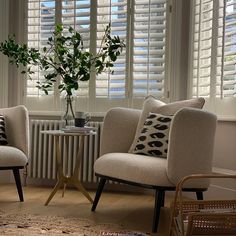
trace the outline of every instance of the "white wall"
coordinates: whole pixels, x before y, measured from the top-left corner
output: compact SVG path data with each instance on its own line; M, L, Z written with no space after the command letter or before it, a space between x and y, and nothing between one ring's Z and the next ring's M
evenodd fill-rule
M8 59L4 56L1 53L0 56L0 107L6 107L8 104ZM9 1L7 0L1 0L0 3L0 42L5 41L3 40L7 39L9 31L9 21L8 23L9 15Z
M236 175L236 121L225 121L219 120L217 126L215 140L214 157L213 161L214 171L221 174L232 174ZM207 193L205 194L207 198L212 199L236 199L236 180L228 179L220 180L214 179L216 180L212 180L211 186Z
M215 143L214 162L214 166L218 167L219 168L227 169L235 171L235 175L236 173L236 121L218 121L216 133Z

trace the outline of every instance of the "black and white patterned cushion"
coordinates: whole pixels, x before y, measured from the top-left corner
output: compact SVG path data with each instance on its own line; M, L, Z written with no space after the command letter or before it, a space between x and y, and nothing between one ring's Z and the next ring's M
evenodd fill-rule
M0 115L0 145L6 145L8 144L7 137L5 131L5 120L3 115Z
M136 144L133 153L138 154L153 156L156 156L166 158L167 156L168 147L169 129L172 120L172 116L166 116L159 114L153 113L149 113L149 115L146 120L144 124L140 134L137 140L136 139Z

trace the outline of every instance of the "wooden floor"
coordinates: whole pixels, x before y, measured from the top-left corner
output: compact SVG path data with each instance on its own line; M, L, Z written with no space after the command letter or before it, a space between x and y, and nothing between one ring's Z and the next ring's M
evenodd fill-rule
M73 189L67 189L64 198L61 197L61 190L57 193L48 206L43 206L48 196L52 189L47 187L38 187L30 186L24 187L24 192L25 202L21 203L19 202L17 192L14 184L10 184L8 185L0 185L0 210L11 213L19 212L40 215L46 215L61 216L70 218L73 217L86 218L99 223L115 223L124 225L126 229L147 233L151 232L153 212L154 196L150 195L138 194L106 192L103 193L97 208L96 212L90 212L91 205L85 197L79 192ZM168 204L172 199L167 195L165 206L166 207L162 209L160 226L157 234L150 234L153 235L164 236L168 235L169 218L169 211ZM90 192L92 198L94 198L94 192Z

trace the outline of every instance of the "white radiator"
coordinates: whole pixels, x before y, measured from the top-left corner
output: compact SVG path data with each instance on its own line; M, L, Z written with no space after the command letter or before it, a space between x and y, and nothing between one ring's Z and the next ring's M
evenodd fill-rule
M56 179L57 175L56 170L56 153L54 140L52 136L47 135L39 133L42 130L48 130L59 129L61 126L61 121L57 120L31 120L30 127L30 157L28 171L28 177L33 178ZM92 135L85 137L84 148L84 156L82 161L81 159L80 180L83 182L93 183L97 182L97 176L96 178L93 171L93 167L94 161L99 157L100 137L100 133L102 122L90 122L89 126L97 127L98 129L96 136ZM67 148L68 154L64 155L66 150L65 145L66 139L60 136L60 145L62 152L62 157L66 155L69 159L62 158L63 166L64 173L70 175L73 173L75 162L79 141L79 137L70 137L67 144Z

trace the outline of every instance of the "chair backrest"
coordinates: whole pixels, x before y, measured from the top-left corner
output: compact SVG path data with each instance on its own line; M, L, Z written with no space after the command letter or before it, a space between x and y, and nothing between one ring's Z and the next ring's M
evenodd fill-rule
M215 132L217 119L215 115L209 112L198 109L190 108L183 108L177 112L174 116L170 129L170 133L168 150L167 161L167 175L171 182L177 184L179 180L185 176L192 174L207 174L211 173L212 169L212 163L214 143ZM191 186L187 187L208 187L209 181L201 181L197 183L190 183Z
M141 112L140 110L116 107L109 110L106 114L103 124L102 131L102 135L100 149L100 155L108 153L116 152L120 152L127 153L133 141Z
M6 124L6 132L7 138L9 145L13 146L21 150L25 153L28 158L29 154L29 119L28 112L25 106L21 105L15 107L5 108L0 109L0 114L4 115L5 116Z

